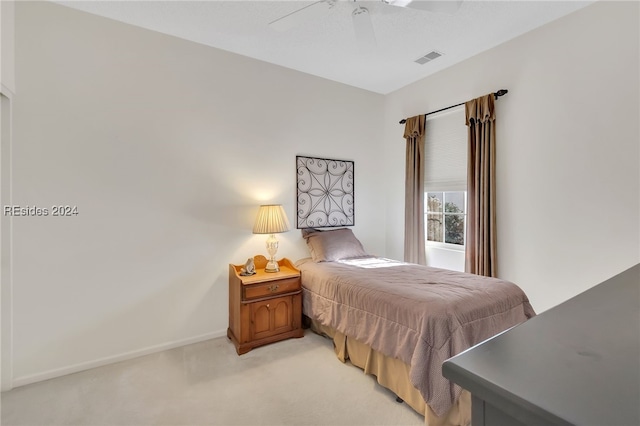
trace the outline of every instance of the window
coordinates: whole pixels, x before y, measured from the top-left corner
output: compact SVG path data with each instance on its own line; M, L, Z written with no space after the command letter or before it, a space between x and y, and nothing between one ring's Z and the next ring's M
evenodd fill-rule
M451 249L463 251L465 243L466 220L467 138L467 129L465 123L465 112L463 107L458 107L427 117L425 144L425 227L427 246Z
M427 237L427 241L457 245L464 247L465 242L466 220L466 191L455 191L453 192L427 192L425 199L425 220Z

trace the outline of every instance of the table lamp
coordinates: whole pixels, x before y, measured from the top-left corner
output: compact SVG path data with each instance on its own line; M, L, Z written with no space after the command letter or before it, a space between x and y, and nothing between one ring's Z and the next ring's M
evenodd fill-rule
M266 246L269 256L269 260L265 268L265 272L279 272L279 266L275 258L278 247L278 241L274 234L289 231L289 223L282 205L261 205L253 228L253 234L270 234L266 242Z

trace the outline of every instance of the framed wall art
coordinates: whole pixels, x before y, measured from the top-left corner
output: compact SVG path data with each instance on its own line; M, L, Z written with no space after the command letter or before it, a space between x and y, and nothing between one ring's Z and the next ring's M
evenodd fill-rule
M296 223L298 229L328 227L354 226L354 161L318 158L301 156L296 156L297 196L297 206Z

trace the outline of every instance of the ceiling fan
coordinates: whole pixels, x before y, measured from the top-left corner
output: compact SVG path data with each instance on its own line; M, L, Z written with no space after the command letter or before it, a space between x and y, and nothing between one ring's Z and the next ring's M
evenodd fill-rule
M340 1L346 0L319 0L294 11L275 20L269 23L270 27L278 31L285 31L298 26L309 20L321 18L327 15L336 5ZM450 14L454 14L460 6L463 0L380 0L383 5ZM361 6L357 0L350 0L354 6L352 13L353 24L357 41L362 45L376 45L375 35L369 11L366 7Z

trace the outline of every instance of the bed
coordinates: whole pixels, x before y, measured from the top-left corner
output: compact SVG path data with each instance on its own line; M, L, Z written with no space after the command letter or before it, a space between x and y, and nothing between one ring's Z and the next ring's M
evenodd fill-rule
M302 231L311 255L295 263L301 272L303 292L303 314L310 319L312 329L333 339L339 360L351 362L377 377L379 383L393 391L409 405L424 416L428 425L467 425L470 421L470 399L469 394L442 377L441 365L447 359L497 334L521 323L535 315L526 295L519 287L508 281L396 261L367 254L350 229L342 228L326 231L307 229Z

